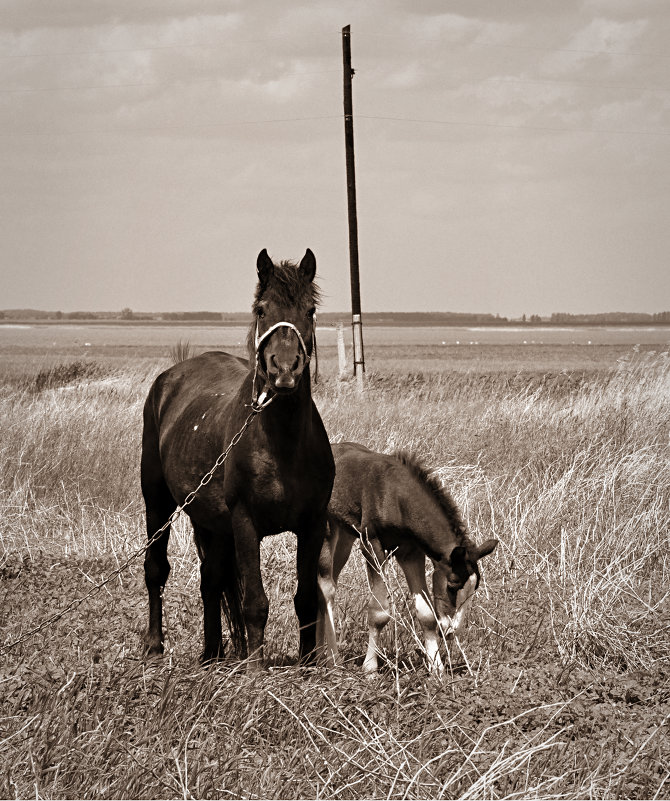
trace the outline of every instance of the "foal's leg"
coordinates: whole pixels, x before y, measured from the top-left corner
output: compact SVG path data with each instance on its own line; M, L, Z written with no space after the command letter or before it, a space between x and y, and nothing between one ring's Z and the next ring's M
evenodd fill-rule
M370 593L368 608L368 628L369 636L367 652L364 660L363 667L364 672L371 674L376 672L378 668L379 638L382 630L390 620L390 601L383 569L386 556L377 538L366 541L361 541L361 547L366 563Z
M162 593L170 571L170 566L167 557L167 550L170 532L169 526L154 539L156 532L167 522L177 505L163 481L150 484L144 479L142 487L146 505L146 522L147 532L150 543L146 550L144 562L145 581L149 598L149 625L145 637L145 651L148 656L162 654L164 650Z
M319 561L326 534L327 524L325 512L318 518L303 526L297 532L297 590L293 601L299 624L299 658L301 663L308 664L314 661L316 654L316 624L320 604L322 609L326 602L320 598L321 593L318 584Z
M443 671L443 664L439 653L438 624L434 609L429 596L426 582L425 569L425 555L418 550L410 556L397 559L405 575L410 591L414 597L416 613L423 630L427 660L430 672L441 675Z
M327 664L336 665L338 649L334 618L335 599L339 575L349 557L356 536L350 534L346 528L333 520L329 520L329 531L324 542L319 561L319 569L318 582L320 591L319 606L317 621L317 649L319 656L324 658Z
M222 544L223 539L220 533L215 533L193 522L194 534L201 560L200 570L201 578L201 594L203 605L204 633L204 646L201 656L201 662L208 663L222 658L224 654L222 638L221 615L221 599L224 587L223 559Z

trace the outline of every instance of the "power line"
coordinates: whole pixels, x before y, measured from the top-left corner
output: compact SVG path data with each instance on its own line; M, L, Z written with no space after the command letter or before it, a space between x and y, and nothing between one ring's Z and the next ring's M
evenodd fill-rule
M534 79L530 78L520 78L512 77L508 78L500 77L490 77L482 80L482 84L488 81L494 82L507 83L561 85L594 88L617 89L628 89L638 91L669 91L670 87L666 87L658 85L654 86L648 86L627 84L607 83L580 81L575 81L559 79L541 78Z
M277 35L275 36L243 40L232 37L231 39L214 43L185 43L169 45L157 45L140 47L118 48L78 51L35 52L27 53L0 54L0 58L10 59L17 58L32 58L88 55L98 55L157 51L181 49L215 49L228 48L232 45L245 45L293 39L293 37L286 35Z
M524 130L569 133L582 133L607 134L661 136L670 136L670 131L628 130L608 129L568 128L553 126L525 125L506 123L475 122L459 120L446 120L426 119L373 115L357 114L356 117L362 119L378 120L419 124L474 127L498 128Z
M457 40L451 39L432 39L439 43L467 47L471 46L480 47L487 47L501 49L524 50L577 54L628 56L651 58L668 59L670 55L663 53L635 51L600 50L581 48L554 48L537 45L530 45ZM373 33L363 35L372 38L390 38L400 41L426 42L428 37L398 35L390 34Z
M0 58L11 59L90 55L99 55L184 49L215 49L228 48L232 45L241 45L291 40L295 37L287 35L277 35L273 36L243 40L234 38L213 43L187 43L138 47L72 51L40 52L5 54L0 54ZM485 47L497 49L525 50L562 53L594 55L627 56L666 59L670 58L669 54L654 52L615 50L600 50L584 48L556 48L534 45L499 43L436 38L432 40L439 44L446 44L463 47ZM428 36L409 36L393 34L371 33L363 33L362 37L392 39L405 42L410 41L425 43L429 40Z
M192 79L176 78L170 81L144 81L132 83L45 87L0 87L0 94L23 94L74 91L88 91L148 87L187 86L210 83L215 83L226 79L222 76L207 78L196 78ZM480 83L541 84L564 86L571 86L600 89L623 89L637 91L670 91L670 87L609 83L563 80L564 79L503 77L492 76L481 79ZM272 80L280 80L286 77L298 77L329 74L340 74L340 70L319 70L311 71L282 73L279 77ZM452 85L447 88L459 88L465 83L474 83L470 81Z
M12 132L0 131L0 138L28 136L96 135L98 134L117 135L141 133L158 133L164 131L171 131L246 126L298 122L306 122L336 119L340 120L342 115L322 115L318 116L287 118L280 118L257 120L242 120L213 123L191 124L182 124L133 128L97 129L37 131L20 131Z
M90 90L145 87L178 86L183 85L187 86L206 83L214 83L225 79L222 75L217 77L188 80L176 79L172 81L142 82L122 84L111 84L47 87L32 87L18 88L0 87L0 93L14 94L48 92ZM283 73L277 78L271 80L275 81L287 77L298 77L325 74L339 74L340 70L323 70L321 71L312 71Z
M166 131L209 129L243 126L255 126L297 122L308 122L341 119L341 115L320 115L318 116L230 121L214 123L166 125L133 128L32 131L0 132L0 138L28 136L59 136L104 134L109 135L120 135L140 133L158 133ZM577 133L640 136L670 136L670 131L630 130L603 128L582 128L469 121L402 117L383 115L355 114L354 119L360 119L409 123L416 124L467 127L496 128L514 130L543 131L561 133Z

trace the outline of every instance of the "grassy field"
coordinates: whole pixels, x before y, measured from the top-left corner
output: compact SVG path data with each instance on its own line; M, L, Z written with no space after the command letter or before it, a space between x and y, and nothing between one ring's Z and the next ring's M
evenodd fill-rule
M384 667L374 681L364 678L366 579L358 553L342 574L338 603L343 666L334 670L296 668L298 637L292 602L295 558L292 534L263 542L263 570L271 607L266 640L267 671L250 677L239 663L200 669L201 613L197 559L187 522L179 520L169 545L172 571L165 593L167 644L164 659L144 662L140 643L148 614L141 558L136 559L92 597L34 635L0 653L0 797L14 798L227 798L662 798L670 796L670 365L668 354L617 346L537 346L460 348L377 347L369 349L369 386L362 397L351 382L337 382L335 349L323 348L316 399L332 440L356 440L378 450L408 449L420 455L452 491L477 541L495 535L502 545L482 563L483 580L465 632L445 652L448 670L442 682L427 673L403 580L391 571L394 618L386 630ZM0 644L10 644L117 570L145 540L138 470L142 403L152 379L169 361L166 353L108 349L104 351L5 349L0 378Z

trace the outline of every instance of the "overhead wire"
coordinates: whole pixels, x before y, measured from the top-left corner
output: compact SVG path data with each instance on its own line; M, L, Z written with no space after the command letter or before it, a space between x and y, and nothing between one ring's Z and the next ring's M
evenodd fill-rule
M47 51L24 53L0 53L0 58L12 59L17 58L64 57L86 55L98 55L183 49L215 49L228 48L232 45L254 44L293 39L289 34L278 34L273 36L257 37L250 39L239 39L232 36L228 39L210 43L181 43L123 48L96 49L77 51ZM440 43L464 47L485 47L501 49L593 55L627 56L649 58L670 59L670 54L654 52L597 49L585 48L550 47L538 45L503 43L469 40L440 38ZM392 39L404 42L425 42L436 37L428 34L421 36L416 34L398 33L386 34L376 31L372 32L363 30L361 38L371 38ZM323 33L323 39L328 34Z
M354 118L428 125L458 126L572 133L656 136L669 136L670 131L636 130L625 130L610 128L587 128L459 120L438 119L357 113ZM95 130L30 131L0 132L0 137L102 134L125 134L228 127L243 125L259 125L334 119L337 115L308 116L253 120L229 120L216 123L195 123ZM186 86L218 82L222 80L221 76L189 80L138 82L122 84L105 84L86 86L0 88L0 94L26 94L48 92L92 91L144 87ZM543 83L594 88L617 88L650 91L667 91L662 87L646 87L627 85L545 79L491 77L482 82L509 83ZM185 48L220 48L225 43L209 44L191 43L189 44L161 45L143 48L130 48L64 53L44 53L16 54L22 57L62 55L80 55L136 52ZM549 48L527 45L505 45L494 43L451 41L446 43L465 45L471 44L515 49L617 55L660 55L629 52L562 48ZM322 74L340 73L340 69L284 73L275 80L280 80L285 77L298 77ZM236 43L258 43L287 37L277 36L247 40L232 40ZM374 33L367 36L389 38L390 35Z
M21 87L17 88L5 87L0 87L0 93L14 94L40 92L114 89L119 88L153 87L170 86L186 86L219 82L226 79L219 75L214 77L189 79L189 80L178 79L171 81L157 81L120 84L112 84L42 87ZM289 77L299 77L326 74L340 74L342 70L322 70L318 71L290 72L281 74L280 78Z
M362 119L379 120L420 124L496 128L571 133L581 133L635 135L664 136L670 136L670 131L628 130L601 128L582 128L518 124L508 123L478 122L458 120L431 119L361 114L354 114L355 118Z
M163 131L172 131L223 128L227 127L246 126L298 122L306 122L336 119L341 119L341 115L317 115L312 116L277 118L254 120L233 120L211 123L197 123L121 128L38 131L18 131L14 132L0 131L0 138L7 138L19 136L102 135L120 135L140 133L159 133Z
M240 126L257 126L299 122L307 122L342 119L342 114L248 120L232 120L209 123L191 123L121 128L66 130L30 130L10 132L0 130L0 138L29 136L120 135L158 133L165 131L195 130L224 128ZM436 119L354 113L354 120L371 120L428 125L538 131L558 133L607 134L626 136L670 136L670 131L662 130L657 131L642 129L631 130L610 128L587 128L475 121Z

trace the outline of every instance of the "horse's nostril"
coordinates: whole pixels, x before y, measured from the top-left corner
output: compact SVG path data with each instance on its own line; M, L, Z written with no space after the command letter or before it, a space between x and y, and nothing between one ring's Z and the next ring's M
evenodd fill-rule
M300 361L299 356L296 356L293 364L291 370L294 372L298 369Z
M295 379L292 374L288 371L281 371L277 377L275 383L275 387L281 389L292 389L295 387L296 383Z

